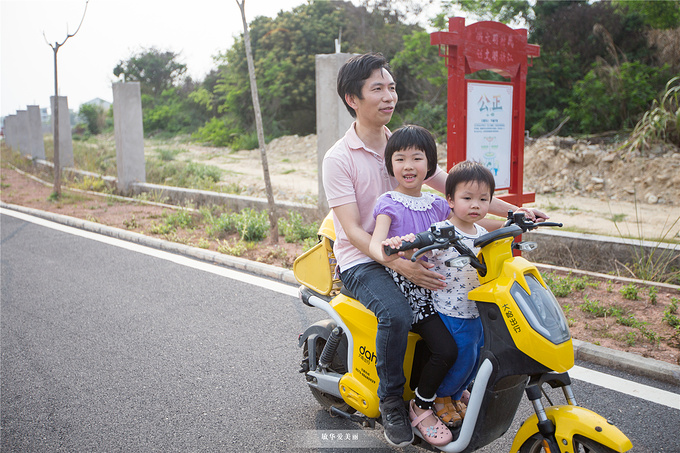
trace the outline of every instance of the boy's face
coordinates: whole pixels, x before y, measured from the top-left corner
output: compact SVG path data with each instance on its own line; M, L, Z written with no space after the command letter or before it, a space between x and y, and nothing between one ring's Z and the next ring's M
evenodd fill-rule
M346 100L349 106L355 110L357 121L368 126L383 126L389 123L395 108L398 98L396 91L396 84L388 71L381 68L373 71L370 77L365 81L361 91L361 98L354 95L346 95Z
M448 198L449 205L453 211L454 217L468 226L484 218L488 212L491 200L491 196L490 189L487 184L476 182L462 182L457 184L452 198Z

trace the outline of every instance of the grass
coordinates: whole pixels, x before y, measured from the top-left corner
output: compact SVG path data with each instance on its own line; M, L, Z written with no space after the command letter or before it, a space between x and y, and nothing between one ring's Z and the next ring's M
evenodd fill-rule
M680 75L668 81L663 92L658 100L654 100L651 107L643 116L636 125L630 137L621 147L629 153L637 151L643 154L655 143L664 142L671 142L680 143Z
M610 218L611 221L615 223L622 222L626 219L627 215L625 214L613 214Z
M662 247L663 244L676 242L670 237L672 231L680 220L680 216L673 221L667 218L661 229L661 236L654 241L645 240L640 220L637 197L636 196L634 205L638 227L636 244L632 244L633 260L627 263L619 263L632 277L644 280L653 281L664 283L680 284L680 271L677 256L678 246L671 248ZM617 231L620 237L624 238L618 223L614 222ZM653 242L654 246L650 248L645 246L644 242Z
M162 161L166 162L174 160L179 154L183 152L182 150L174 148L159 148L157 150L158 158Z
M596 287L600 284L596 281L591 281L588 276L574 277L570 274L563 277L554 273L547 273L543 275L543 279L556 297L567 297L574 291L582 291L588 286Z
M585 295L584 302L578 307L584 312L594 317L607 318L613 318L617 324L634 329L625 333L624 338L620 339L629 346L634 346L638 340L643 340L658 345L661 340L659 334L648 328L647 323L639 320L632 313L628 313L618 306L604 307L600 301L591 300ZM600 334L606 336L607 324Z

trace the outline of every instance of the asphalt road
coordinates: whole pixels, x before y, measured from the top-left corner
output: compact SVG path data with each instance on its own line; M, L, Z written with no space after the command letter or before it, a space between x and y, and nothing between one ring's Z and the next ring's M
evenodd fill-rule
M349 421L330 417L314 400L297 370L301 356L296 336L323 314L297 301L294 287L132 245L121 248L115 240L101 242L2 214L1 219L1 407L0 450L10 452L79 451L193 451L386 451L381 428L366 431ZM579 403L614 421L632 440L635 452L680 452L680 403L674 408L577 380L574 385ZM680 388L630 376L621 377L667 391L680 402ZM481 451L490 452L508 451L512 439L510 433ZM520 408L512 430L532 411L527 403ZM399 451L422 451L413 446Z

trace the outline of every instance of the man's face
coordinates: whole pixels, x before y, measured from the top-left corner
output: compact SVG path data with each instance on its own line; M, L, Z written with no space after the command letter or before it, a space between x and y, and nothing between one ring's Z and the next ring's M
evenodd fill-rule
M398 99L396 88L396 84L389 72L381 68L374 71L368 79L366 79L361 91L361 98L351 95L347 95L347 102L355 111L357 115L357 120L366 124L385 125L389 122L391 118Z

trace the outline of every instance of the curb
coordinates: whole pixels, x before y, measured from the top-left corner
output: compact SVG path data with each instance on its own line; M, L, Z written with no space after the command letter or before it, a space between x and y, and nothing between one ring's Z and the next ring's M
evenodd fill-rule
M211 263L249 272L261 276L291 284L298 284L292 271L267 264L256 262L211 251L150 237L137 233L76 218L5 203L0 200L0 207L30 215L64 225L166 251L183 255ZM614 350L579 340L573 339L575 359L589 362L675 385L680 385L680 366L622 351Z

